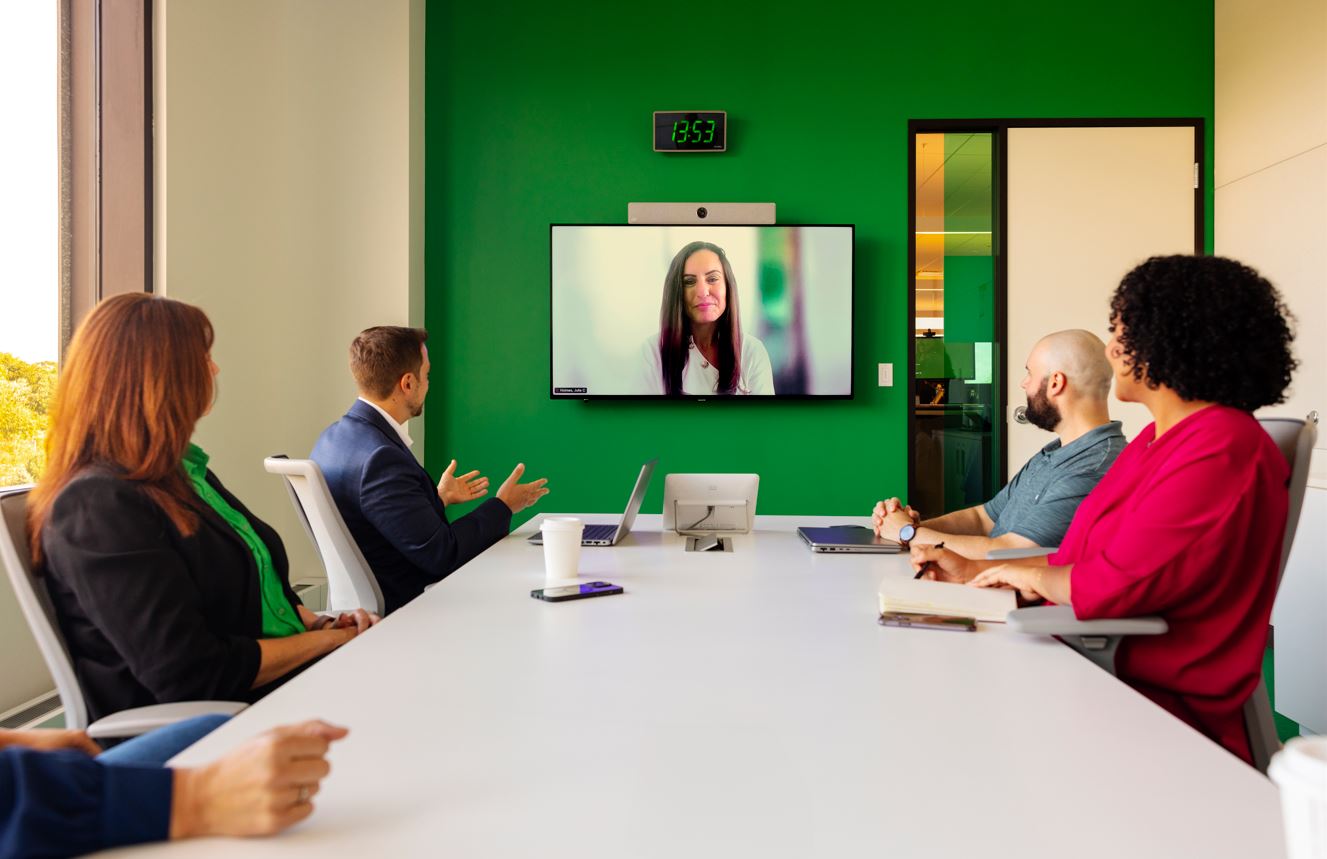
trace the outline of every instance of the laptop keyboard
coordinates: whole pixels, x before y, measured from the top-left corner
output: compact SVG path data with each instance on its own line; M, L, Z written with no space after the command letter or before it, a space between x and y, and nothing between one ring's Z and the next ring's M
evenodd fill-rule
M584 527L582 538L582 542L590 540L611 540L614 534L617 529L617 525L588 525Z

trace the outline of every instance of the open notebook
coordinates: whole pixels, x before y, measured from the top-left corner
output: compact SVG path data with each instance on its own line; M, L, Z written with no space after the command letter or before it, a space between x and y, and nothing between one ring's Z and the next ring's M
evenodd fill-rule
M1015 590L976 588L967 585L887 576L879 584L879 607L881 612L899 612L961 617L971 617L984 622L1005 622L1007 614L1017 607Z

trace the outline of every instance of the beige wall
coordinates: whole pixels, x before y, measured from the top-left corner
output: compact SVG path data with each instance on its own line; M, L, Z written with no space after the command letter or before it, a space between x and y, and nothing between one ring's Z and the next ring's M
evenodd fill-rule
M1302 418L1311 408L1327 414L1327 48L1327 4L1320 0L1217 0L1215 46L1215 251L1255 266L1279 288L1298 320L1296 351L1301 363L1287 404L1264 411ZM1327 426L1321 427L1313 468L1314 481L1327 487Z
M346 347L356 332L372 324L423 324L423 0L155 0L156 290L204 307L217 329L214 357L222 367L219 402L195 435L228 487L284 536L296 580L324 575L278 479L262 471L261 458L276 451L305 457L321 429L345 411L355 394L346 367ZM7 587L0 592L0 713L54 687ZM423 430L417 419L410 429L422 458Z
M356 395L346 367L346 347L356 332L372 324L422 324L422 210L423 0L157 0L157 290L204 307L216 327L215 359L221 367L220 396L213 413L202 421L195 439L212 455L215 470L238 497L281 532L292 558L292 578L321 577L322 571L278 479L262 471L261 459L274 452L306 457L321 429L342 414ZM422 455L422 426L412 425L416 453Z
M0 577L0 714L21 706L54 689L54 683L46 669L35 641L7 580Z

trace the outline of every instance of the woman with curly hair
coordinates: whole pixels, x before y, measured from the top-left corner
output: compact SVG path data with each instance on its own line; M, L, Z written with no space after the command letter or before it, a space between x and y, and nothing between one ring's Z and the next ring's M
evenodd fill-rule
M1126 275L1112 298L1107 357L1114 371L1116 397L1145 405L1155 420L1134 439L1079 508L1058 551L1048 558L1011 564L967 560L927 546L913 549L914 564L935 561L941 578L1020 590L1022 597L1070 605L1080 620L1158 614L1170 625L1167 635L1126 638L1117 653L1117 675L1183 720L1246 761L1252 761L1241 708L1257 687L1275 591L1288 505L1288 466L1279 449L1250 413L1282 401L1296 363L1291 353L1290 315L1273 286L1248 266L1218 257L1172 256L1151 258Z

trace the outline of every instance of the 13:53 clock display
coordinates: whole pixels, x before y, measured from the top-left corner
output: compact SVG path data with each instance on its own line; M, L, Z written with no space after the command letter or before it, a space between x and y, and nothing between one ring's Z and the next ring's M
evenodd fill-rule
M726 111L657 111L653 113L654 150L664 152L687 151L721 152L726 150Z

